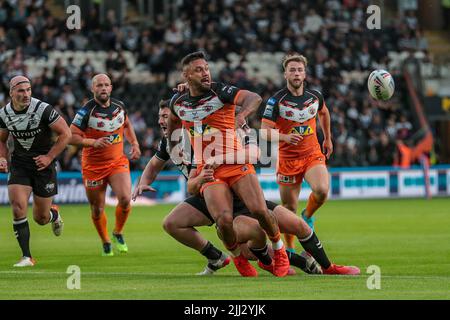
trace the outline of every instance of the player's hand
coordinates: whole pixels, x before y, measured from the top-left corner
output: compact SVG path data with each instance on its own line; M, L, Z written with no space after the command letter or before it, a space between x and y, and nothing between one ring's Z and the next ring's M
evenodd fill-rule
M38 171L44 170L46 168L51 164L53 160L54 159L47 155L41 155L32 158L36 161L35 162Z
M183 92L189 89L189 86L187 82L183 83L178 84L176 88L173 88L173 91L182 92Z
M103 138L96 139L93 145L94 148L103 148L108 146L111 145L111 141L110 141L109 137L101 137Z
M223 164L223 158L222 156L220 157L212 157L208 158L205 162L205 167L207 166L208 169L210 169L214 170L218 167Z
M296 145L302 141L304 137L298 134L287 134L285 135L284 135L282 140L287 143L292 145Z
M142 195L143 192L149 191L156 192L156 191L157 190L152 187L147 185L138 185L133 191L132 196L132 200L135 201L137 197L138 196Z
M325 141L324 139L322 146L325 153L326 158L329 159L333 151L333 144L331 140L332 139L326 139Z
M129 153L130 155L130 159L132 160L136 160L140 158L141 154L140 148L138 144L133 144Z
M0 160L0 172L7 173L8 171L8 167L7 160L3 157L1 157Z
M202 170L199 175L201 179L202 183L212 182L215 180L214 175L214 171L209 164L206 164L202 169Z
M248 127L245 117L240 114L237 114L236 117L236 128L238 129L240 128L245 130L246 127Z

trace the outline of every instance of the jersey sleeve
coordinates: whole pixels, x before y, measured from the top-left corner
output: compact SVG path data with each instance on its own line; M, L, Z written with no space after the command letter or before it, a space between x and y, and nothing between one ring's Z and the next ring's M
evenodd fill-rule
M235 104L237 98L241 90L240 88L222 83L213 83L212 87L213 91L215 91L221 101L225 103L231 104Z
M87 128L88 124L89 112L87 108L83 107L77 112L71 124L83 131L85 131Z
M48 105L45 109L42 115L42 119L43 123L49 126L56 122L61 116L60 115L57 110L56 110L50 105Z
M267 123L270 124L275 125L278 117L279 115L279 111L278 102L276 98L275 97L271 97L267 102L262 118L262 121Z
M311 90L311 92L313 92L317 97L319 101L319 105L318 110L321 110L325 105L325 101L321 92L317 90Z
M172 114L176 116L178 118L179 118L178 114L175 111L174 107L175 103L180 96L180 93L176 93L170 100L169 105L169 109L170 109Z
M159 143L158 146L155 156L160 160L164 161L168 161L170 158L170 156L168 152L167 151L167 140L166 138L162 138Z

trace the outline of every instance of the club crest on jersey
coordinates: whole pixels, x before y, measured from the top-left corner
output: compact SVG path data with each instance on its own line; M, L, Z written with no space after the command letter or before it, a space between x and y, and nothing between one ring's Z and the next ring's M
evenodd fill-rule
M111 144L116 144L122 142L122 140L121 135L118 134L114 134L109 136L108 137Z
M314 133L314 130L308 125L304 126L297 126L292 128L290 132L291 134L295 134L304 135L302 136L310 135Z
M312 108L309 108L309 112L311 115L315 115L317 111L314 107L310 107Z
M285 115L288 117L293 117L294 115L293 111L292 111L289 110L285 112Z
M104 128L105 124L103 121L99 121L97 124L97 127L100 128Z

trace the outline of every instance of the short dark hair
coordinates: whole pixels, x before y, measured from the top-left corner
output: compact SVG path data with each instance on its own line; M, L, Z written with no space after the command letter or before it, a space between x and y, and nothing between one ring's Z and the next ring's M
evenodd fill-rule
M159 109L169 108L170 99L161 99L159 103Z
M181 60L181 63L182 67L183 67L189 64L193 61L200 59L208 60L207 59L206 54L202 51L196 51L198 52L194 52L187 55Z

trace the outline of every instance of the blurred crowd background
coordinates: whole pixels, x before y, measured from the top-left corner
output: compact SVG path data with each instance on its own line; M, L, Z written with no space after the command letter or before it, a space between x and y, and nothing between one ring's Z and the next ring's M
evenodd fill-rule
M333 141L335 150L329 162L331 167L382 166L398 164L398 142L413 143L414 136L420 129L403 79L402 62L408 59L419 59L423 65L442 65L444 71L447 61L437 61L419 19L417 1L393 1L394 5L383 7L390 19L383 18L381 30L369 30L366 24L369 1L336 0L318 1L224 0L134 1L53 1L0 0L0 105L4 106L9 100L8 82L14 75L26 75L32 79L33 96L49 103L57 108L69 124L78 109L91 98L90 81L94 74L104 71L112 76L114 97L124 101L141 145L142 158L132 164L132 169L141 170L155 152L160 133L157 123L158 102L171 96L173 87L179 82L179 61L185 54L203 49L209 57L214 80L226 82L259 93L264 99L259 113L250 119L251 126L258 128L265 103L269 97L284 86L280 58L287 52L296 51L308 57L307 85L321 91L331 112ZM386 102L375 101L367 94L366 79L371 70L380 68L388 70L395 77L396 89L394 97ZM67 30L65 8L70 4L79 4L82 10L81 30ZM61 170L80 171L79 149L70 148L59 159ZM435 163L444 162L440 155L440 141L438 136L432 158ZM442 13L448 15L450 4L442 1ZM448 18L442 30L449 30Z

